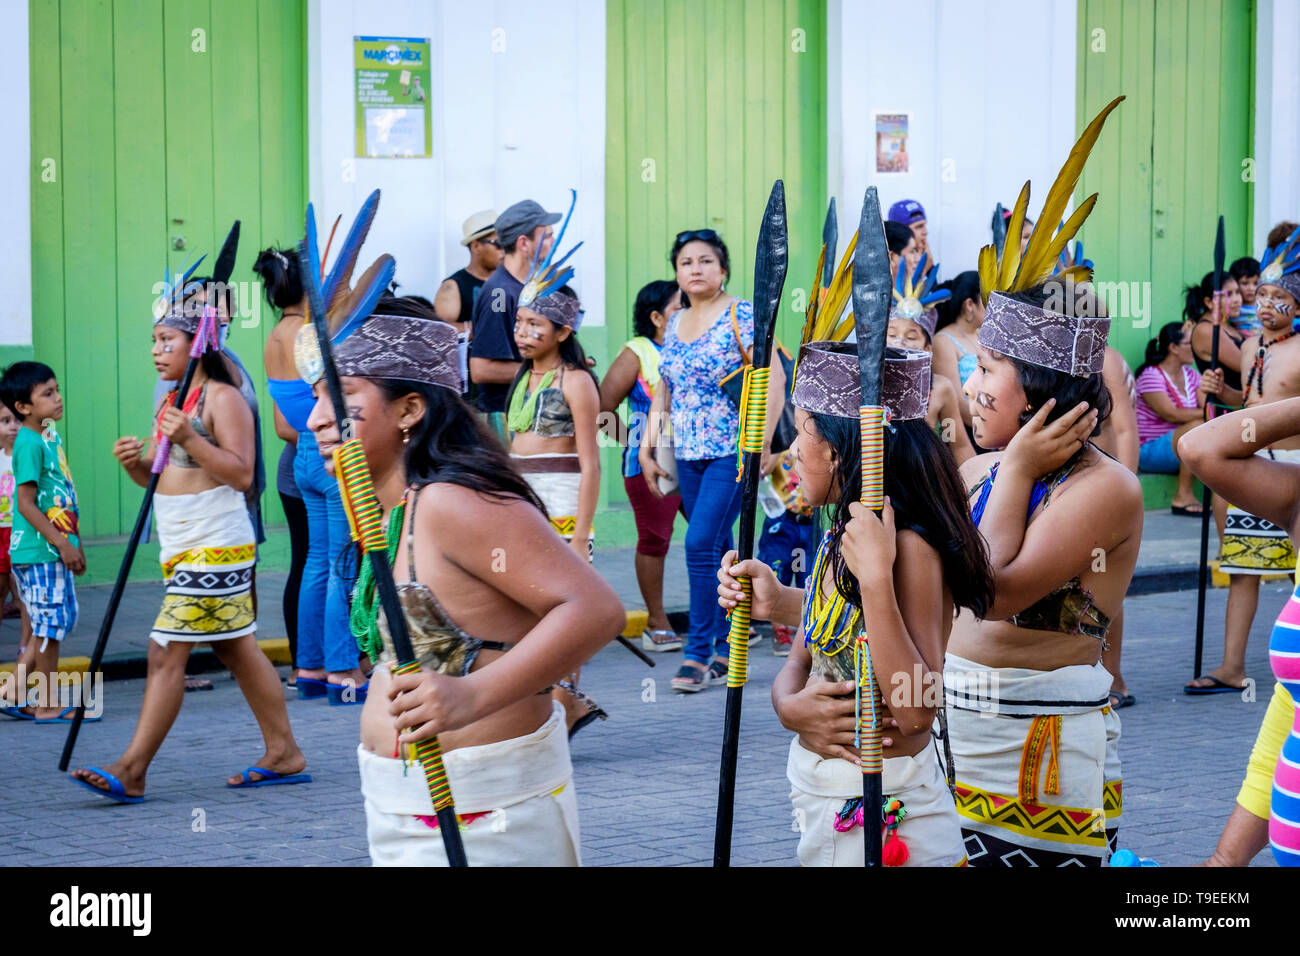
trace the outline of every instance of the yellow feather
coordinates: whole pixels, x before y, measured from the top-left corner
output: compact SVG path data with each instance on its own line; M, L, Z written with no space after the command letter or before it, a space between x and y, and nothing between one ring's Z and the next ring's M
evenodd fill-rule
M810 341L824 340L839 319L851 296L852 286L852 260L858 237L856 231L849 244L818 312L818 318Z
M1007 231L997 275L997 284L994 291L1004 291L1010 288L1016 274L1020 261L1020 238L1026 217L1030 195L1030 182L1026 181L1013 207L1012 212L1007 224Z
M987 303L990 293L996 290L998 264L995 246L991 244L981 248L978 257L978 270L983 301Z
M1056 238L1064 236L1062 247L1073 235L1073 230L1066 236L1066 230L1055 231L1067 206L1086 161L1098 138L1107 117L1126 97L1120 96L1110 102L1089 124L1076 142L1047 195L1042 212L1025 250L1022 271L1026 272L1026 283L1016 282L1016 289L1023 289L1033 284L1032 276L1050 273L1057 255L1047 258L1046 251ZM1075 223L1074 232L1082 224L1082 218Z
M800 344L808 343L810 334L815 326L821 300L820 282L827 252L827 245L823 243L820 251L815 278L811 287L812 291L809 296L809 301L806 311L806 318L801 334Z
M1098 197L1094 193L1080 205L1062 226L1043 254L1046 267L1045 272L1027 259L1021 264L1020 271L1010 291L1021 291L1030 288L1051 276L1057 264L1060 255L1092 210Z
M848 336L855 326L854 314L851 311L846 318L833 332L828 335L828 340L840 342L846 340Z

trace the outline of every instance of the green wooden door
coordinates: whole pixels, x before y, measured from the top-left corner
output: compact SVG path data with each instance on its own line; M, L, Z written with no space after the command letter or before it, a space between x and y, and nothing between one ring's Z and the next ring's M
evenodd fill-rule
M151 303L165 266L174 271L206 251L202 272L210 272L220 242L234 219L242 220L242 239L234 276L243 308L260 293L250 269L259 247L299 239L305 198L305 15L302 0L31 0L33 331L35 356L56 369L66 399L62 427L78 486L85 534L95 539L127 533L142 495L110 457L111 442L120 434L147 434L155 380L149 352ZM257 380L262 406L268 409L261 355L270 323L246 315L232 323L229 341ZM280 519L272 472L279 447L269 415L262 416L272 491L265 498L268 520ZM41 176L53 161L53 182Z
M1077 199L1099 191L1099 202L1082 234L1087 255L1095 261L1098 282L1120 282L1130 301L1112 320L1112 341L1133 364L1141 360L1145 344L1163 323L1181 318L1184 287L1211 271L1216 216L1225 215L1228 261L1251 253L1253 187L1246 162L1252 155L1254 98L1254 5L1252 0L1079 0L1077 116L1079 130L1112 98L1122 93L1129 97L1112 117L1082 177ZM1141 296L1141 316L1133 295Z
M801 310L815 270L826 200L825 2L817 0L607 0L606 305L605 354L611 359L631 334L632 305L642 284L674 276L667 257L677 231L713 227L725 238L731 255L730 291L749 298L758 225L774 180L784 178L790 231L790 264L778 330L784 341L797 343ZM617 457L604 458L605 486L614 501L624 501ZM602 518L602 541L610 523Z

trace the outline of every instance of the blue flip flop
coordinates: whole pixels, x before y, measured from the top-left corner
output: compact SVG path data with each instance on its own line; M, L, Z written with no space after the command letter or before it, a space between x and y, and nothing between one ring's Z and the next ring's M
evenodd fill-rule
M51 718L34 718L35 724L58 724L67 725L73 722L67 715L75 713L77 708L73 707L68 707L63 709L57 717ZM86 715L83 719L83 723L95 722L101 720L99 716L91 717Z
M251 766L241 773L242 782L238 784L227 783L227 787L233 789L242 789L283 784L292 784L312 782L312 776L307 773L301 773L286 775L282 775L261 767ZM261 775L264 779L256 780L250 779L253 772Z
M328 690L329 704L333 706L347 706L355 704L363 704L366 699L369 683L369 681L352 689L350 685L345 685L332 683L328 684ZM350 689L354 690L354 700L345 700L345 693Z
M118 778L96 766L90 766L85 769L107 780L111 787L106 791L93 785L89 782L70 775L69 777L73 782L99 796L107 798L121 804L137 804L143 802L145 796L130 796L125 793L124 787Z
M325 680L306 678L301 676L296 679L297 695L299 699L316 699L328 696L327 684Z
M13 705L0 708L0 714L17 720L26 721L34 721L36 718L31 714L25 713L19 706Z

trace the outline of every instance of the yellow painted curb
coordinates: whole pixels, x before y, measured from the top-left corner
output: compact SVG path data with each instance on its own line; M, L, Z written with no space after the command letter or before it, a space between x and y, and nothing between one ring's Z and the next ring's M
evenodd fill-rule
M628 639L640 637L648 625L648 612L644 610L626 610L626 624L620 636Z
M274 665L288 665L292 662L287 638L258 640L259 647ZM64 674L83 674L89 669L90 658L82 656L60 658L58 664L58 672ZM12 673L16 668L16 661L0 662L0 673ZM29 677L29 684L35 680L34 675ZM207 644L195 646L209 647Z

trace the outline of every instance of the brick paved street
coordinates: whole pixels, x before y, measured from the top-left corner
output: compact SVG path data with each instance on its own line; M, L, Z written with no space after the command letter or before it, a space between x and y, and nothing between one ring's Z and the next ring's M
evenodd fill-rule
M216 691L187 695L179 720L153 766L146 803L120 807L92 796L63 779L55 767L64 732L56 727L0 720L6 766L0 815L11 864L365 865L368 861L355 758L358 708L330 708L324 701L289 701L290 716L316 778L310 785L237 792L225 789L223 779L260 755L260 738L233 680L215 673ZM1249 704L1234 695L1189 699L1179 692L1191 669L1195 592L1175 592L1130 598L1126 613L1125 672L1139 705L1123 711L1126 804L1121 843L1166 865L1187 865L1207 856L1234 801L1249 750L1271 692L1267 661L1267 632L1288 591L1282 583L1264 584L1248 657L1248 669L1258 682L1258 701ZM586 865L700 865L710 861L725 690L717 687L690 697L673 694L667 685L681 657L661 654L653 672L618 645L610 645L584 672L584 685L612 715L580 733L573 748ZM770 683L780 664L766 639L751 651L752 679L746 690L733 859L736 864L793 865L795 844L784 772L788 735L779 727L769 702ZM111 763L127 742L138 711L143 680L109 682L104 721L83 727L75 765ZM1225 591L1209 593L1206 667L1218 664ZM93 639L94 615L80 629ZM1266 852L1255 865L1273 865Z

